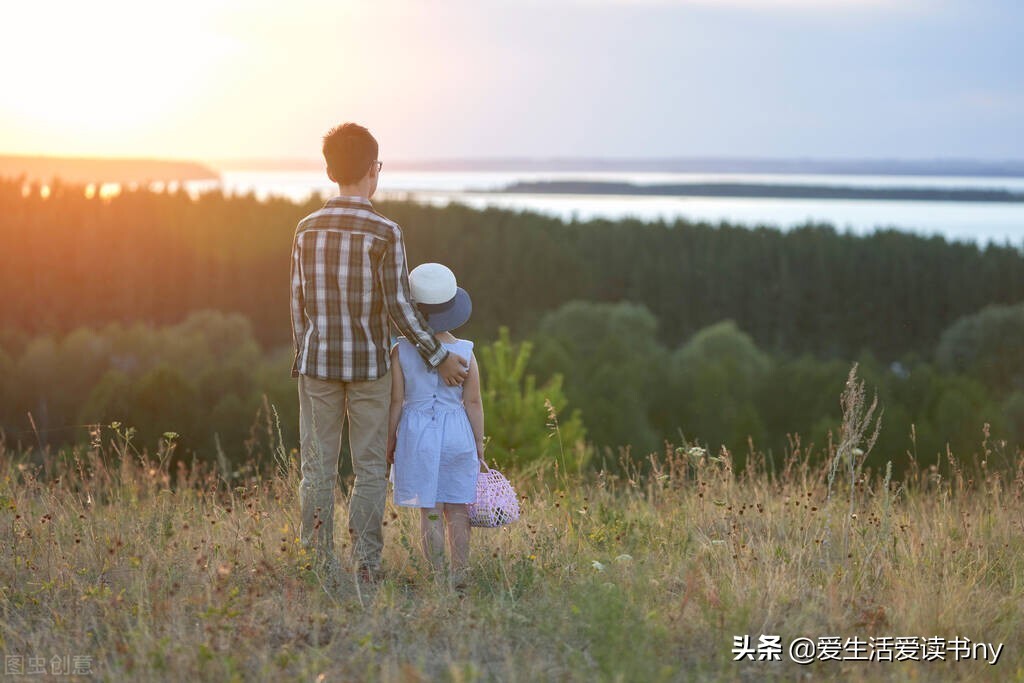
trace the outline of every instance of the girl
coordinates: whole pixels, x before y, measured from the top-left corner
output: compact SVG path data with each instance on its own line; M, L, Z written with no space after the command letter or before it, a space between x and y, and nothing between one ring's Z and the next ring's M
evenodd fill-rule
M478 366L472 352L473 342L453 337L450 331L464 324L470 317L472 305L468 292L457 286L453 272L442 264L430 263L418 266L409 275L411 294L439 341L451 352L469 360L469 374L462 386L447 386L434 369L427 366L413 344L401 336L392 349L392 393L389 425L388 460L394 467L394 501L396 505L419 508L423 553L436 572L444 567L446 528L450 553L450 566L458 588L468 563L470 524L467 505L475 500L477 475L483 459L484 423Z

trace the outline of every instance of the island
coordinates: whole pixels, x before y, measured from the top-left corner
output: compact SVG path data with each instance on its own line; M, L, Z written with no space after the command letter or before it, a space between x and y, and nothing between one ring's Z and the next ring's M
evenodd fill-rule
M219 174L202 164L196 162L175 160L159 160L139 158L97 158L0 155L0 178L22 178L27 181L48 183L57 180L70 184L111 183L139 183L208 180L219 180Z

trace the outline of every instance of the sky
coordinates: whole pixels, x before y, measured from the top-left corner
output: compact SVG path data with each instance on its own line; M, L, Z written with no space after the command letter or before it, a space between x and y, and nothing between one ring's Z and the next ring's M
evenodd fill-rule
M1024 160L1024 3L1017 0L384 0L183 0L155 3L144 0L5 0L0 13L0 128L0 154L149 157L211 161L272 158L317 159L321 136L334 124L352 120L368 126L381 143L381 159L413 160L497 157L563 158L568 157L643 158L696 157Z

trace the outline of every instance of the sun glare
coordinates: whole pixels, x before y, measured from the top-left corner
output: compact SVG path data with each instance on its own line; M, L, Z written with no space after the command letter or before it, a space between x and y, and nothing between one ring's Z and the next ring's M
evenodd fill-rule
M135 128L150 126L156 121L169 120L208 85L204 74L212 62L231 51L231 43L200 22L201 3L175 2L163 10L154 10L152 4L121 1L90 3L22 3L15 9L5 9L0 31L0 57L6 65L0 78L0 108L31 128L60 131L75 136L91 136L94 142L105 142Z

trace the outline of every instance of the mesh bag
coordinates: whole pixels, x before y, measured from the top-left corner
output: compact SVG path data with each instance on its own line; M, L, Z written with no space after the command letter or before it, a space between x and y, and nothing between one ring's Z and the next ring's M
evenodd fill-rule
M468 509L471 526L480 527L497 527L507 525L517 520L520 514L517 496L509 480L497 470L488 467L486 471L479 472L477 480L476 498L474 503L469 504Z

